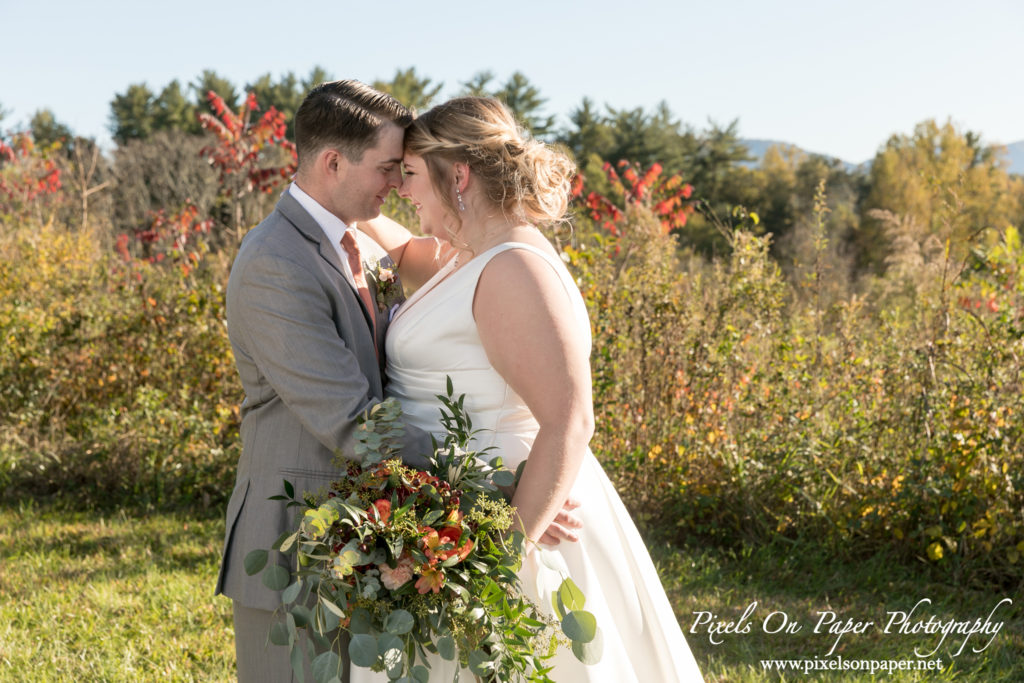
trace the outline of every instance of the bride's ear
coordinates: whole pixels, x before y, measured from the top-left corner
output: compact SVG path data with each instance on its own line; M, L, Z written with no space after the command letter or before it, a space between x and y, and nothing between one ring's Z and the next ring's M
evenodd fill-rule
M460 192L465 191L468 184L470 173L470 168L468 164L461 162L455 162L453 165L453 174L455 182L455 188Z

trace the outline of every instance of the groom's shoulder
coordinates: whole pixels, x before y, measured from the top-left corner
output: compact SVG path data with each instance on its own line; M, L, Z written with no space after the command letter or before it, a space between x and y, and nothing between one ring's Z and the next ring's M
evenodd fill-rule
M279 204L266 218L248 232L241 242L237 259L245 260L262 256L294 257L308 250L312 246L305 235L281 209Z

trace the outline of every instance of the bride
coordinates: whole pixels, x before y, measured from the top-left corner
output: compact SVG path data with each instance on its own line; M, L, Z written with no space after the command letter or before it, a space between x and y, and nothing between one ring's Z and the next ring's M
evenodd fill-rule
M440 104L416 119L406 134L401 194L415 205L424 237L415 237L392 221L382 218L359 226L389 251L405 281L422 285L393 315L386 343L388 394L400 399L407 421L427 431L440 432L438 395L443 393L449 375L478 433L476 449L494 446L510 469L527 460L512 501L527 539L533 539L521 573L525 590L539 606L547 606L565 571L580 586L604 636L601 662L586 667L565 649L552 660L554 681L674 682L702 680L643 541L615 491L588 446L594 428L589 362L591 338L585 303L560 257L536 226L564 220L573 166L569 158L524 134L506 108L494 99L466 97ZM581 502L574 513L584 524L578 531L563 524L562 503L569 498ZM432 680L451 680L455 672L440 660L432 662ZM373 680L371 672L353 667L351 680Z

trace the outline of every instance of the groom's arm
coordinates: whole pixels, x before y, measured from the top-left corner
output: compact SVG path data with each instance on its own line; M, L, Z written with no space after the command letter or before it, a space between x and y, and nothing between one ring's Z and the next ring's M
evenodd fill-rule
M309 433L330 450L354 459L356 419L379 400L373 393L349 340L338 334L331 300L316 277L302 264L271 254L257 254L245 260L229 301L229 325L268 384ZM407 464L419 467L428 465L423 455L430 446L429 435L407 424L401 456ZM355 325L365 325L360 310L351 327L354 336Z

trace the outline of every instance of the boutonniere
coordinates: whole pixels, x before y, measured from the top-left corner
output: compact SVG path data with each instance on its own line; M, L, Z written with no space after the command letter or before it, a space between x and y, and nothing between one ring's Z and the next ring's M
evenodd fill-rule
M391 264L385 265L382 261L378 261L369 268L370 273L376 284L376 301L379 311L384 312L389 311L394 304L400 303L404 296L404 292L398 280L397 274Z

